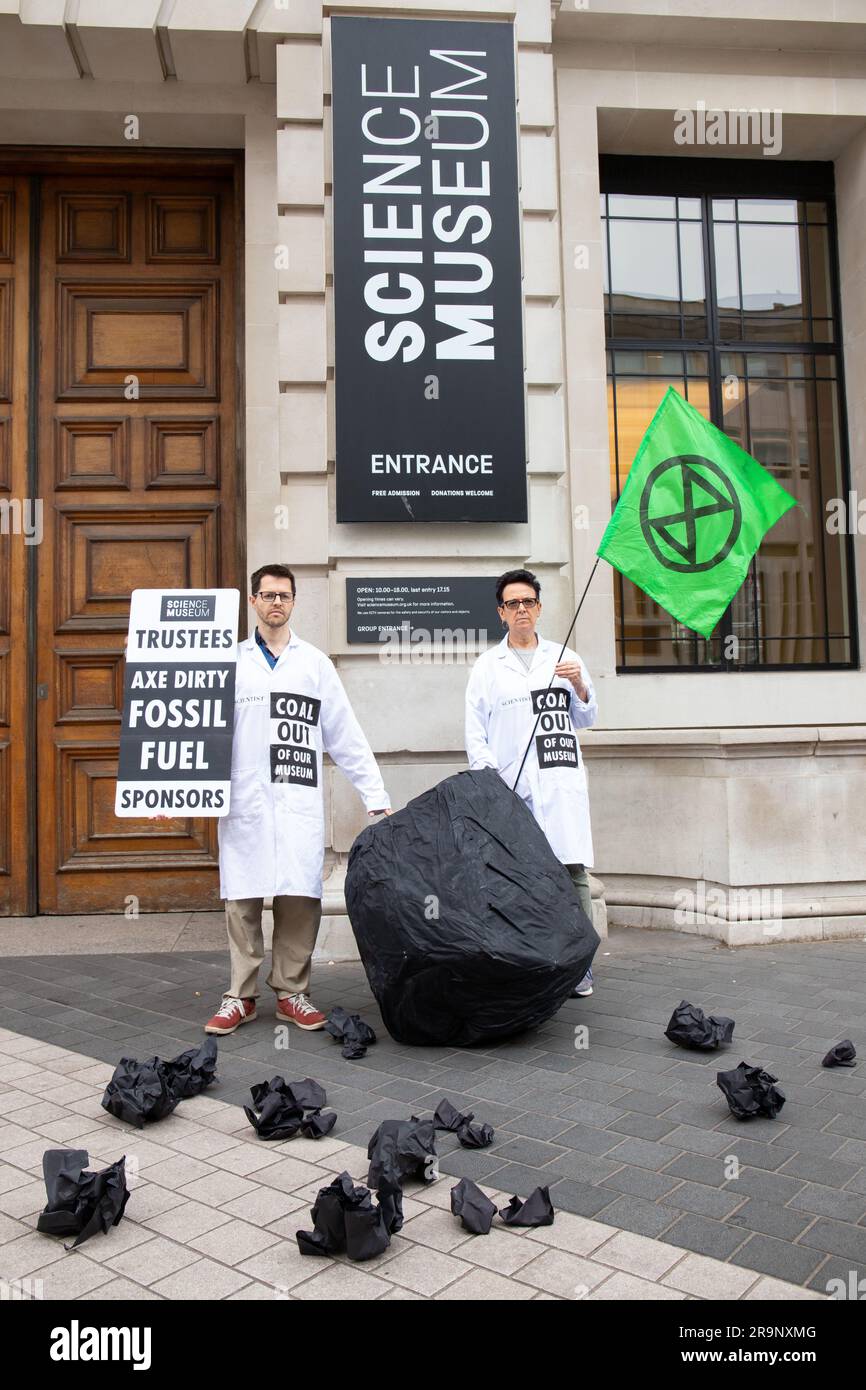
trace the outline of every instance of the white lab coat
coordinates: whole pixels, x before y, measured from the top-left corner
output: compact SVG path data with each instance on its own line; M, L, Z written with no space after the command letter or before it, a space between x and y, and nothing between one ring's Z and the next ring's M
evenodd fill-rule
M261 898L277 894L321 898L324 849L323 750L327 752L358 790L368 811L385 809L391 805L375 760L332 662L325 654L293 633L272 670L253 635L238 645L230 806L229 814L219 820L220 889L223 899ZM315 785L294 781L273 781L273 744L277 759L298 757L304 765L290 774L308 777ZM295 718L272 717L272 696L287 696L280 713L300 715Z
M560 660L580 661L589 699L580 702L570 682L560 677L553 678L553 696L546 702L562 704L561 709L543 713L516 790L523 797L561 862L592 866L593 855L586 774L576 729L592 726L598 714L595 692L583 661L567 647ZM479 658L472 669L466 693L465 712L465 742L470 768L494 767L512 788L536 719L532 696L547 690L562 645L539 637L528 673L506 638ZM537 738L552 739L551 752L541 756L551 764L539 766ZM575 759L575 765L558 765L556 757Z

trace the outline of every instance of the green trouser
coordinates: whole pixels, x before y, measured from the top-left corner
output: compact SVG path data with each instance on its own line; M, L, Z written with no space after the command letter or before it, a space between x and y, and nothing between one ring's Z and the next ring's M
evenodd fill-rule
M583 864L567 864L566 867L570 875L578 896L581 908L592 923L593 919L591 892L587 872Z

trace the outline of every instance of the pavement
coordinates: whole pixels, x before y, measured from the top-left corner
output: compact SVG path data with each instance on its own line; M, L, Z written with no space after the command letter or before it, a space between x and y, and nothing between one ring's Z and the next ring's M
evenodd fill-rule
M822 1070L821 1058L832 1044L848 1036L866 1056L866 944L858 940L731 949L695 936L615 928L595 958L596 992L590 999L570 1001L541 1029L486 1049L402 1047L387 1035L359 964L318 965L311 995L326 1010L338 1003L371 1021L380 1038L363 1059L347 1062L330 1036L277 1025L266 986L257 1020L220 1043L219 1083L142 1133L113 1120L99 1105L104 1086L121 1054L172 1056L198 1041L226 983L226 951L171 949L4 956L0 963L0 1280L41 1279L45 1298L397 1298L490 1299L821 1298L830 1280L866 1276L866 1068ZM307 1227L314 1194L343 1169L364 1180L367 1140L381 1120L431 1112L444 1095L497 1130L492 1148L464 1151L451 1134L438 1134L441 1180L407 1187L406 1224L385 1254L366 1264L300 1257L293 1234ZM71 1253L33 1228L45 1200L40 1155L57 1145L88 1148L92 1167L129 1155L132 1195L121 1225ZM252 1084L276 1074L320 1080L339 1119L324 1140L259 1141L241 1110ZM517 1231L496 1223L489 1237L468 1236L450 1210L449 1188L465 1174L498 1202L548 1185L557 1216L553 1227ZM742 1060L760 1064L778 1076L788 1101L776 1120L734 1121L714 1077ZM685 1053L662 1035L672 1009L682 998L736 1019L735 1044L722 1054Z

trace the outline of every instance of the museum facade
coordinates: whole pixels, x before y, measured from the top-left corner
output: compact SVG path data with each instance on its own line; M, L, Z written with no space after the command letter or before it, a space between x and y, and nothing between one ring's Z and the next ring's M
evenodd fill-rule
M858 850L866 833L866 676L861 669L866 479L866 4L807 0L605 0L321 5L320 0L80 0L72 22L65 0L10 0L0 24L0 915L122 912L131 894L144 912L217 906L216 822L116 820L114 794L129 594L136 587L239 587L266 561L288 562L297 576L296 630L333 657L397 806L463 766L463 694L471 660L499 635L490 595L501 571L526 564L542 582L544 636L564 636L639 442L669 385L755 456L799 502L769 534L713 637L696 637L603 562L592 579L573 640L596 684L600 722L581 739L590 785L597 878L609 922L701 932L734 943L866 934L866 873ZM328 768L325 950L342 950L344 862L365 812L343 776Z

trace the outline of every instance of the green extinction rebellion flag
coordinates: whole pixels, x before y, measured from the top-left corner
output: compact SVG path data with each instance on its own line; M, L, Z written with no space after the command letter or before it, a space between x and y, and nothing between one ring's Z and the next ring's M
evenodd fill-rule
M618 503L603 536L597 553L630 579L676 619L707 638L744 580L752 559L768 530L797 502L770 473L669 387L641 442Z

